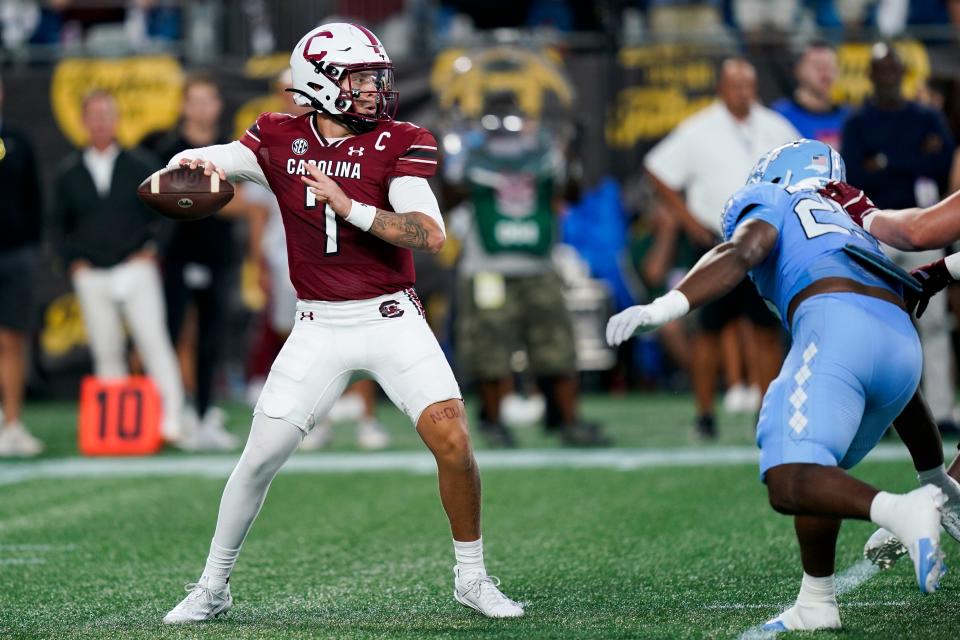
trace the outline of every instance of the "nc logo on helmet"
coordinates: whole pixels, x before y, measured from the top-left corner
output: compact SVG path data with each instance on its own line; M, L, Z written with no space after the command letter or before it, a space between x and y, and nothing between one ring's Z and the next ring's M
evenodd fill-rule
M308 141L304 138L298 138L292 142L291 148L292 152L297 155L303 155L308 149Z

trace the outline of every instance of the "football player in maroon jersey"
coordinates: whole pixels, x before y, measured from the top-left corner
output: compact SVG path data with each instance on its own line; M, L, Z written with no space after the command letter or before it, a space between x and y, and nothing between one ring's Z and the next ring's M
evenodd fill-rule
M393 119L397 104L392 65L377 36L360 25L333 22L313 29L296 45L290 58L295 102L313 109L301 116L263 113L238 142L184 151L170 160L170 166L187 165L219 172L224 179L255 181L270 188L278 198L286 234L291 278L299 296L294 328L274 363L257 404L247 445L225 488L206 566L197 583L188 585L189 595L164 617L164 623L188 623L211 619L227 611L233 605L228 581L243 542L275 474L340 395L354 371L367 371L410 418L437 461L441 501L450 521L456 558L454 598L488 617L520 617L524 609L499 591L499 581L487 575L483 560L480 521L480 479L472 450L460 390L446 359L423 316L423 309L415 292L412 249L437 252L446 239L438 203L427 182L437 167L437 143L428 130Z

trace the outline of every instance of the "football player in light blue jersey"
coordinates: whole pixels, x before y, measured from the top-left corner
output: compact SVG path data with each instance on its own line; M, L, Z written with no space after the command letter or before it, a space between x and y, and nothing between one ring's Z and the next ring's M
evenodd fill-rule
M870 520L891 531L904 543L914 563L915 575L922 593L936 591L944 566L940 543L941 508L947 497L932 484L903 495L881 492L844 472L862 459L913 397L920 378L922 361L919 339L904 306L903 289L917 284L884 256L875 240L855 224L839 205L816 191L830 180L843 180L845 171L841 157L825 143L803 139L772 149L759 160L746 184L725 205L721 219L725 241L705 255L674 290L648 304L632 307L609 319L607 341L617 346L638 331L650 331L721 295L749 274L762 296L776 309L793 338L792 348L763 401L757 432L761 478L767 485L770 504L776 511L794 516L804 574L796 604L763 627L772 631L840 628L834 576L835 545L842 518ZM922 441L927 432L913 434L905 424L906 437Z

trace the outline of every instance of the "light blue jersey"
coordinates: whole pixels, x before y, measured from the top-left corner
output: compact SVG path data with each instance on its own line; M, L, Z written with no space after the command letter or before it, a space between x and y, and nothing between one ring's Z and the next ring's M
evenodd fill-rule
M762 297L776 308L785 323L789 304L795 295L817 280L829 277L844 277L870 286L884 288L898 294L902 293L900 285L868 270L852 259L844 249L848 244L857 247L894 269L895 265L884 255L876 240L854 223L837 203L818 194L815 188L786 187L770 183L755 183L741 188L725 205L722 217L722 229L725 240L729 240L738 226L748 220L759 219L778 229L778 242L765 261L751 270L750 276Z
M919 382L922 363L919 339L908 315L896 305L877 298L846 292L811 296L800 304L788 328L794 341L780 372L765 394L757 430L762 479L769 468L794 462L851 468L873 448L913 394ZM777 243L765 260L749 272L761 295L775 306L785 321L790 300L813 282L828 277L841 277L901 294L902 287L897 280L861 266L844 248L853 246L882 267L892 267L874 238L857 226L837 204L817 194L815 188L760 182L742 187L724 207L722 225L724 238L730 240L738 225L753 219L761 220L779 230Z

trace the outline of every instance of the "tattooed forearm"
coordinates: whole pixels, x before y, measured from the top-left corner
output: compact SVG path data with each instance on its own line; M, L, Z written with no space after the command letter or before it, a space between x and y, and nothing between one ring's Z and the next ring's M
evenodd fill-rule
M378 209L369 232L390 243L402 247L421 250L436 250L440 247L435 247L438 231L429 227L435 224L426 216L417 212L405 213L396 213Z

